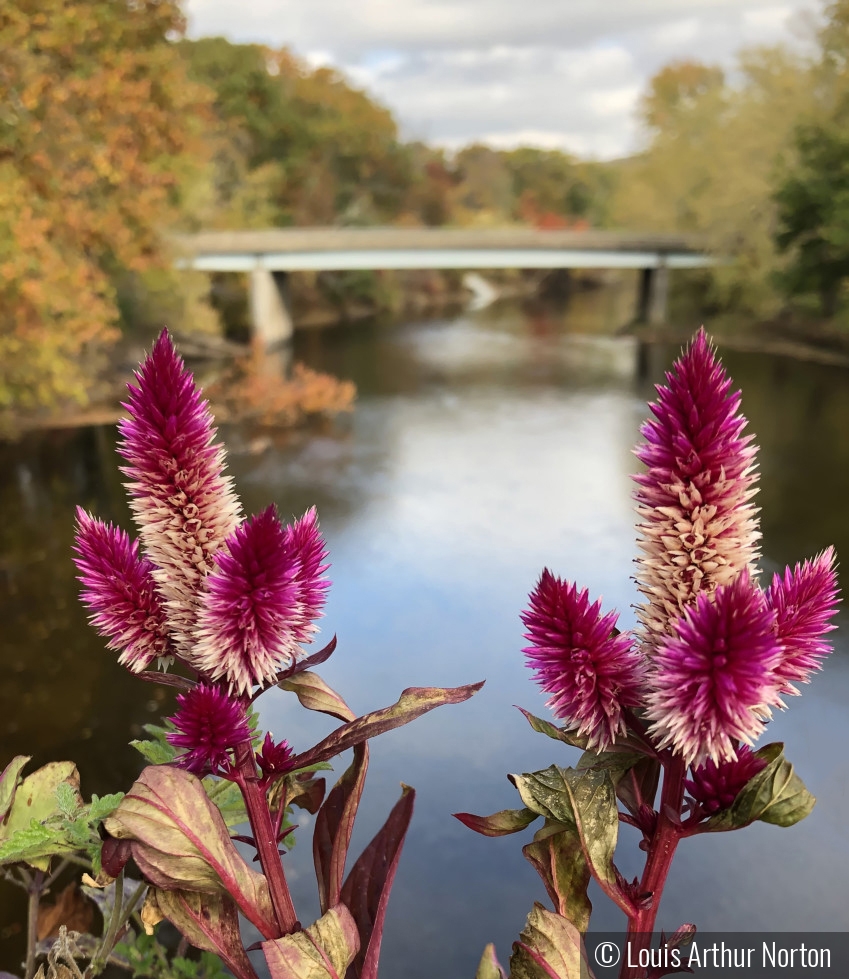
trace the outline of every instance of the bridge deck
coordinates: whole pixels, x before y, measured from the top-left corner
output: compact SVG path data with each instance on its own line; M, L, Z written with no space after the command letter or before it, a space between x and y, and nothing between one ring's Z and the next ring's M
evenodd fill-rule
M257 269L276 271L367 269L478 268L681 268L707 266L714 261L704 253L704 242L696 236L598 231L544 231L531 229L360 228L291 228L254 231L221 231L173 236L180 266L207 271L249 271Z

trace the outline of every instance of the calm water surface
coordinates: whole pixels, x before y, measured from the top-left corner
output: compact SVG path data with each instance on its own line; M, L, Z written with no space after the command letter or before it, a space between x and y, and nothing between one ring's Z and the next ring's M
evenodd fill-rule
M408 685L456 685L487 678L486 687L468 704L442 709L373 742L372 763L352 852L358 852L378 828L405 782L417 788L416 808L387 916L381 972L387 977L472 976L484 944L494 941L504 962L534 900L545 900L544 888L519 851L531 834L492 841L472 834L449 816L456 811L486 813L520 804L505 774L575 762L577 754L532 732L513 704L544 714L544 703L522 662L519 612L543 565L585 584L630 627L637 595L630 578L635 550L629 475L646 402L676 350L578 333L574 317L496 309L480 314L391 328L370 326L298 337L298 357L357 382L357 413L324 431L284 436L261 452L246 431L226 431L232 470L249 513L273 502L289 517L316 503L331 553L333 585L321 634L339 636L338 650L321 672L359 714L389 704ZM114 428L38 434L0 451L0 633L4 679L0 689L0 763L15 753L33 753L37 763L64 756L78 761L86 794L129 786L140 765L126 742L172 705L168 695L128 677L87 624L77 602L70 551L74 507L78 502L105 518L130 524L114 451ZM780 740L819 802L811 817L790 831L759 824L740 833L697 838L680 847L658 921L667 931L692 920L703 930L847 930L849 681L849 632L844 627L825 671L771 725L769 740ZM769 572L832 544L849 555L849 373L762 355L726 353L725 363L744 393L744 408L761 445L763 565ZM274 690L260 701L265 725L300 749L330 730L331 722L301 710L292 696ZM306 922L317 912L307 832L287 859L296 906ZM7 900L0 915L0 968L16 966L22 907ZM618 864L628 877L639 872L637 836L626 827ZM620 928L624 919L597 894L594 928Z

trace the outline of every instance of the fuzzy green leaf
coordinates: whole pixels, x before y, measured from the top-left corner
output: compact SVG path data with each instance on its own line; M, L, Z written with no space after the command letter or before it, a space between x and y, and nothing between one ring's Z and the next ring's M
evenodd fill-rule
M66 782L60 782L56 789L55 795L57 807L62 814L71 820L80 807L80 801L79 794Z
M34 819L29 826L18 829L0 844L0 865L21 862L25 862L40 869L46 869L52 856L73 852L75 847L67 841L65 833L60 829L50 829Z
M104 819L112 813L120 803L124 796L124 793L120 792L101 797L93 795L88 814L89 821L93 823Z

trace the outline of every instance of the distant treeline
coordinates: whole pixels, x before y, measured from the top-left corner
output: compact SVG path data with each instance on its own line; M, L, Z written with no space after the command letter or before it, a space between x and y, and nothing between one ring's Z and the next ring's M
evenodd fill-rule
M163 237L170 230L318 225L613 227L703 232L710 248L734 261L696 279L705 304L762 318L786 311L842 322L849 256L849 0L826 4L819 25L804 44L742 51L735 72L690 62L670 64L652 79L639 105L645 148L629 159L600 163L533 147L501 152L476 144L455 153L401 138L392 113L330 67L313 68L288 51L212 38L186 41L180 4L166 0L7 0L0 17L0 408L29 407L90 395L94 355L125 329L163 322L216 331L222 302L211 298L207 276L172 273ZM357 276L331 287L369 293L382 285Z

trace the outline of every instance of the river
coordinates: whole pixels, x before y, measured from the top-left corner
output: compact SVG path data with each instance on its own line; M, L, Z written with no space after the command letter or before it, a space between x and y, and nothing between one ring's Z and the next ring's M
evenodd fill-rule
M264 448L243 431L225 430L231 468L248 513L275 502L287 518L316 503L331 555L333 583L321 637L339 636L338 650L320 671L358 713L391 704L404 687L488 682L469 703L441 709L373 742L371 767L352 852L358 852L379 826L405 782L417 788L416 808L387 914L381 974L388 978L471 977L485 943L494 941L503 964L534 900L546 901L544 888L520 852L531 833L494 840L479 838L450 817L455 810L488 813L520 804L505 774L574 763L578 753L533 733L514 705L545 715L544 701L523 664L520 611L543 566L579 582L621 613L620 626L634 624L632 454L649 397L677 351L670 347L577 332L595 327L572 314L522 313L507 305L476 313L396 326L368 325L298 335L295 354L310 365L355 380L359 391L356 413L322 429L280 435ZM79 503L105 518L129 524L111 427L34 433L15 445L0 445L0 640L5 677L0 687L0 763L15 753L32 753L35 763L66 757L78 761L86 794L126 788L140 767L127 742L172 705L168 694L128 677L85 622L70 558L74 506ZM658 921L668 931L689 920L703 930L848 931L849 804L849 634L845 613L827 666L770 726L768 740L780 740L819 803L808 820L788 830L757 824L741 832L700 837L681 844ZM769 572L835 544L840 555L849 553L849 378L845 369L728 350L723 360L744 394L743 406L760 445L763 569ZM263 723L300 750L328 731L331 722L299 709L293 696L274 690L260 700ZM304 922L317 912L307 831L287 858L296 906ZM6 893L0 913L0 968L17 969L22 907ZM629 878L640 870L636 833L625 827L618 862ZM620 928L623 918L595 891L593 929Z

